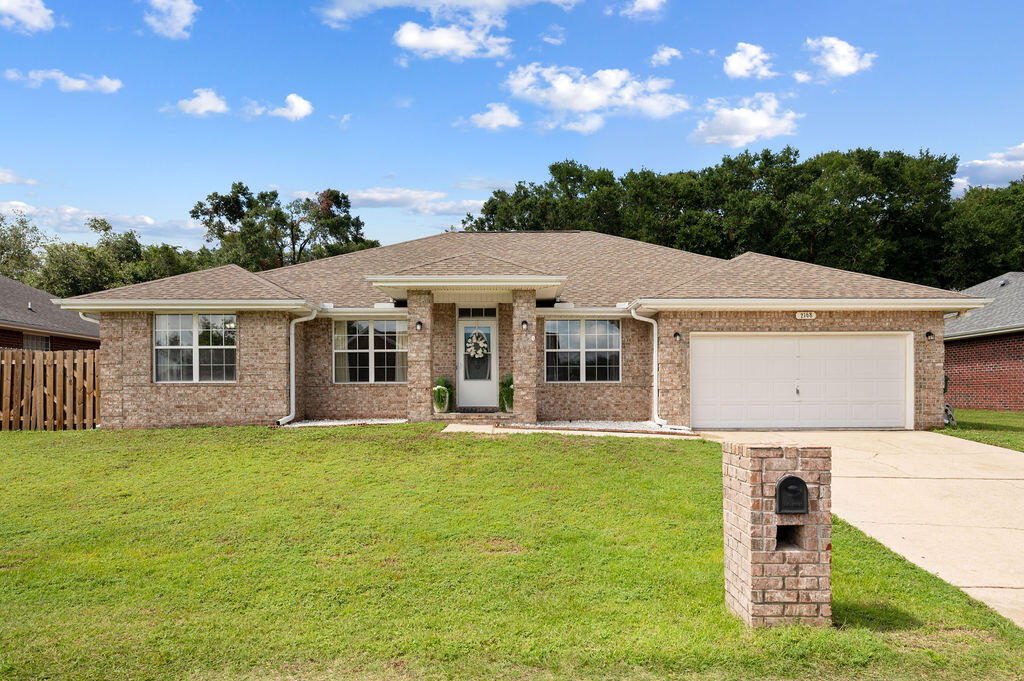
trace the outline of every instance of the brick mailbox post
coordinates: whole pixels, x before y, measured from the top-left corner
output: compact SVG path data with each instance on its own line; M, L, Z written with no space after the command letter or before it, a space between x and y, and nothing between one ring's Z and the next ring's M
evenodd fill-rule
M831 450L827 447L804 447L776 444L723 443L725 596L727 607L750 627L764 627L788 624L827 626L831 624Z

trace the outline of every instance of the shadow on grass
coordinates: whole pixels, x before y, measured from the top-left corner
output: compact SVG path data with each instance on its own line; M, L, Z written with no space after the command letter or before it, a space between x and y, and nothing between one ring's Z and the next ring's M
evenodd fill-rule
M958 420L957 426L944 429L954 433L957 431L971 431L984 432L988 431L1011 432L1022 433L1021 426L1013 424L1002 424L987 422L981 422Z
M892 605L888 604L848 602L833 602L833 625L842 628L864 628L877 632L887 632L913 629L922 626L922 622L911 614Z

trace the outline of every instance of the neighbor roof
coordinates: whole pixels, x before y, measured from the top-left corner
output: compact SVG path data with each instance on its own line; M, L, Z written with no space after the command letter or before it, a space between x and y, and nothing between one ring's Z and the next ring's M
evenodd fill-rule
M752 298L785 299L940 299L970 298L965 295L941 289L751 252L747 252L697 276L686 279L652 297L675 299L729 299Z
M50 301L53 296L43 291L6 277L0 276L0 326L11 326L42 331L57 335L82 336L99 339L98 325L82 319L75 311L63 310Z
M945 337L972 336L990 335L1024 329L1024 272L1009 272L963 290L964 294L993 299L993 301L983 308L973 311L968 315L949 320L945 325Z
M642 298L911 299L970 299L964 295L938 289L752 253L726 260L591 231L545 231L537 232L452 232L350 253L253 274L232 265L81 296L74 301L161 300L304 300L314 304L329 303L338 308L366 308L390 301L388 293L374 286L371 280L392 277L431 278L485 276L564 278L559 298L578 307L608 307Z
M182 274L142 283L76 296L72 300L296 300L301 297L262 277L233 264Z

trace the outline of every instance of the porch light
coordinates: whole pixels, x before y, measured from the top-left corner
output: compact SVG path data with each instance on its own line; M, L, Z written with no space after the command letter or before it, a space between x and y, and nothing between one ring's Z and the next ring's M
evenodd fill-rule
M673 339L678 342L679 341L681 340L681 335L679 332L675 332L673 335Z
M931 331L927 331L925 335L925 336L927 340L931 341L935 339L935 334Z
M422 331L423 325L422 321L417 321L415 325L415 327L416 331Z
M521 323L521 327L523 331L527 331L529 327L528 321L524 319Z

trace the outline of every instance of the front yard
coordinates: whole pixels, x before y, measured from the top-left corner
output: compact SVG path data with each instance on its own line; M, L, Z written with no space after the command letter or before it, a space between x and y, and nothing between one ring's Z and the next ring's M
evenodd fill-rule
M726 612L723 602L720 449L712 442L524 435L497 438L441 435L432 424L322 429L219 428L136 432L4 433L0 438L0 679L138 679L431 678L486 679L682 678L1017 679L1024 664L1024 632L840 521L834 530L834 628L749 631Z
M1005 412L982 410L956 409L954 413L958 423L956 428L948 427L941 431L945 434L1020 451L1024 451L1024 412Z

